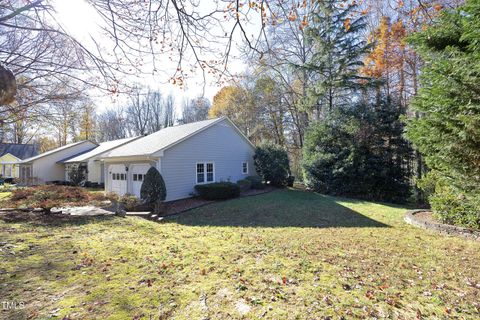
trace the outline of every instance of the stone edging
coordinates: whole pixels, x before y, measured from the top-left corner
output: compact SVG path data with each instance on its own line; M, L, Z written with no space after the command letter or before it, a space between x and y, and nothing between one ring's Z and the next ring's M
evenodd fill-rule
M480 230L475 230L467 228L450 225L430 221L426 221L418 219L414 216L418 213L428 211L426 210L419 209L417 210L411 210L406 212L404 219L406 223L422 228L434 231L445 235L449 235L458 236L475 240L480 242Z

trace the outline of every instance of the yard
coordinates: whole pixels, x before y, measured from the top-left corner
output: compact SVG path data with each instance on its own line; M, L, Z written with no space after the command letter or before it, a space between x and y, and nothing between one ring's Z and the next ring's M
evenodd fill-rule
M426 318L447 318L478 319L480 310L480 244L474 241L442 236L403 223L404 207L329 197L295 190L284 190L204 206L159 223L136 217L120 218L116 217L65 219L20 219L3 215L0 221L0 265L1 300L15 303L17 310L1 310L0 318L20 319L24 318L109 319L215 319L246 318L283 319L358 318L385 317L401 319Z

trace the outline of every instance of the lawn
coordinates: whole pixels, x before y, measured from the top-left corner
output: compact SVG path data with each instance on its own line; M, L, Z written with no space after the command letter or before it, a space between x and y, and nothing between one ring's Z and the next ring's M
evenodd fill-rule
M447 318L478 319L480 315L480 242L442 236L403 223L404 207L329 197L295 190L283 190L261 195L217 203L193 210L169 219L164 223L156 223L136 217L121 218L117 217L46 220L11 220L4 216L0 222L0 268L1 300L25 304L23 309L1 311L0 318L22 319L27 318L43 319L52 316L68 319L225 319L239 318L264 319L383 318L409 319L420 318Z

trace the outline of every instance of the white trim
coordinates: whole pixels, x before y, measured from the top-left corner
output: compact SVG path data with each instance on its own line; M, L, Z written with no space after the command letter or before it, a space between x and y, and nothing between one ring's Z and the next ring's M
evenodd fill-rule
M9 155L15 158L16 160L17 158L17 163L18 162L22 160L21 159L12 154L8 152L4 154L0 157L0 158L5 156L8 155ZM16 162L12 162L12 164L15 163L16 163ZM4 162L7 163L9 162Z
M195 184L199 185L200 184L206 184L215 182L216 180L215 176L216 166L214 161L204 161L200 162L196 162L195 165ZM204 182L198 182L197 169L197 165L199 164L203 164L204 166L203 177L204 175ZM213 166L213 180L211 181L207 181L207 164L212 164Z
M241 168L243 176L244 175L248 175L249 173L249 165L248 161L243 161L241 166L242 166ZM245 163L246 165L246 172L243 171L243 167Z

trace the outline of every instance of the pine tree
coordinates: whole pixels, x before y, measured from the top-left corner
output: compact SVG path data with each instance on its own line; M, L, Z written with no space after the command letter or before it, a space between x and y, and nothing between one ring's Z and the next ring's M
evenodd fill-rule
M310 19L311 21L306 31L307 40L313 44L313 55L301 68L306 69L314 80L314 84L308 91L306 104L316 116L318 120L322 113L330 111L350 100L352 92L359 87L361 78L357 71L363 65L362 56L368 47L362 35L365 25L364 18L356 13L356 5L334 0L323 0L316 2Z
M435 212L446 222L479 227L480 223L480 42L480 0L467 0L465 4L454 11L443 13L434 25L414 35L411 40L425 62L422 72L421 88L412 105L415 111L421 114L421 118L409 120L406 134L424 156L426 163L431 171L427 177L432 179L431 184L424 181L422 185L430 185L430 203Z
M373 200L403 202L409 197L409 183L408 160L411 155L411 151L403 137L403 125L400 119L403 110L397 101L387 97L379 100L375 98L371 101L363 101L352 106L339 108L329 114L324 121L320 121L310 127L305 138L303 167L307 184L314 190L324 193L349 196Z
M152 204L157 205L166 199L166 188L165 183L162 176L158 170L154 167L150 167L145 176L145 178L141 186L140 194L143 201L148 204Z

